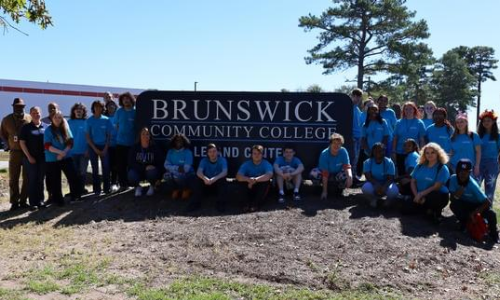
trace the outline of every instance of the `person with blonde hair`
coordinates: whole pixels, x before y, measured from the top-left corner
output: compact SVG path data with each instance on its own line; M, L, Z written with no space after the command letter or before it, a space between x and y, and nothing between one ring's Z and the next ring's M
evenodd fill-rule
M411 175L411 188L413 199L412 201L405 201L404 212L412 212L425 211L432 219L436 224L440 223L442 219L442 211L447 205L449 201L449 192L446 184L450 176L449 168L446 165L449 159L444 150L437 143L429 143L422 148L419 163L414 169Z
M424 106L424 113L422 116L422 120L424 124L426 129L431 125L434 123L433 114L437 107L434 101L427 101Z

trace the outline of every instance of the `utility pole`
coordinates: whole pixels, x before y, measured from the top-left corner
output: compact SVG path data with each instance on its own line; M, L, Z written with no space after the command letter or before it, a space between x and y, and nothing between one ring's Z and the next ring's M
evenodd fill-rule
M194 90L196 93L197 89L197 86L198 82L195 81L194 84Z

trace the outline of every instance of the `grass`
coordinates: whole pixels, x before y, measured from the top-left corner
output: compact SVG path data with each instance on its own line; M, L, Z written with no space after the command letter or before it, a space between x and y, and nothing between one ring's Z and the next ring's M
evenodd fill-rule
M128 294L140 300L189 299L242 299L265 300L284 300L293 299L316 300L328 299L335 300L362 299L360 300L377 299L402 299L401 297L379 290L374 287L369 292L365 289L336 292L326 290L316 291L304 288L288 287L275 287L266 285L254 284L246 284L217 279L201 277L191 277L177 280L164 288L149 288L142 284L136 284L128 290Z
M0 286L0 299L3 300L28 300L28 298L24 297L20 291L13 290L9 289L1 288Z

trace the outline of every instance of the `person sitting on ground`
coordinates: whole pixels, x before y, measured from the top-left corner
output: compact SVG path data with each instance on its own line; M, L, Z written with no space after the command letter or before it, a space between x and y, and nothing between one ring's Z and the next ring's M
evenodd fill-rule
M406 156L405 161L405 173L395 179L398 183L399 190L401 195L408 196L412 196L411 185L411 174L416 166L417 166L420 159L419 151L419 147L417 143L414 139L407 139L404 144L404 148Z
M176 134L171 138L170 145L171 149L168 150L164 165L166 171L164 175L164 178L169 186L173 187L172 196L171 194L172 199L176 199L180 197L184 200L188 200L191 194L190 185L194 176L195 176L193 166L193 152L188 148L190 145L190 140L183 134Z
M452 175L450 179L449 187L451 198L450 208L460 223L461 229L465 229L466 223L475 221L475 215L480 214L483 218L487 220L489 229L489 236L492 242L497 243L499 242L499 235L497 227L497 218L495 213L492 209L492 202L480 188L475 179L471 176L472 162L468 159L462 159L457 162L456 174Z
M161 149L157 147L152 138L149 130L147 127L143 127L140 132L139 142L132 146L129 152L128 163L128 182L135 187L135 196L138 197L142 196L143 189L139 182L146 180L150 183L147 193L147 196L152 196L154 193L154 187L157 181L161 178L162 170L163 155Z
M270 181L273 175L273 167L267 160L263 159L263 155L264 147L261 145L253 145L252 150L251 158L241 165L237 173L236 178L239 183L241 191L243 189L243 200L244 206L243 210L246 212L251 211L256 211L265 201L270 185Z
M277 157L274 163L274 170L279 191L278 202L283 204L285 201L284 185L289 186L293 189L293 197L294 201L300 201L300 196L299 192L300 186L302 182L302 173L304 169L304 165L299 158L295 157L295 149L291 146L285 146L283 149L283 156Z
M344 189L352 186L353 178L350 162L347 150L342 146L344 143L344 137L336 132L329 137L329 147L323 150L319 159L319 175L322 185L322 190L321 199L326 201L329 191L333 193L337 197L342 197ZM311 177L315 178L316 169L311 170Z
M398 196L399 192L397 185L394 183L395 167L391 159L385 157L385 146L381 143L375 143L372 148L370 158L364 162L363 169L367 182L362 187L362 193L370 198L370 206L376 207L378 200L381 200L383 196L387 196L386 204L393 200Z
M446 184L450 176L448 168L446 165L448 161L448 156L438 144L434 143L429 143L422 148L421 155L419 163L412 172L411 187L413 197L413 201L404 201L404 213L424 211L431 217L434 223L440 223L442 219L442 211L447 205L449 201L449 192Z
M216 208L219 212L223 212L225 209L225 200L227 188L227 183L226 179L228 171L228 167L227 160L220 155L216 145L210 142L207 147L207 156L201 159L196 175L198 177L194 180L194 184L192 201L188 208L188 211L197 211L201 206L203 196L210 192L215 192L217 196Z

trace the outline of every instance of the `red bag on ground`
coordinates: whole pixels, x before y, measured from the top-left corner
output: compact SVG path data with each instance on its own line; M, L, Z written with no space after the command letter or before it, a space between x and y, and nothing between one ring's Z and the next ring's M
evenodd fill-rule
M479 213L474 216L475 223L469 220L466 225L467 230L472 238L476 241L479 242L483 242L485 236L488 230L487 224L486 224L484 219Z

